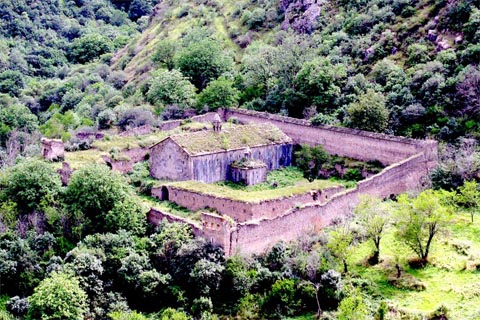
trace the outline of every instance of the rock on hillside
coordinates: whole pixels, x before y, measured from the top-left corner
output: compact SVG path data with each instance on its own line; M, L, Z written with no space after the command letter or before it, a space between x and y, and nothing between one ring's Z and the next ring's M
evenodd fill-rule
M296 31L302 33L310 33L314 31L316 27L317 20L321 13L322 5L327 1L323 0L282 0L281 4L282 8L285 12L285 19L282 25L282 29L285 30L289 29L290 27Z

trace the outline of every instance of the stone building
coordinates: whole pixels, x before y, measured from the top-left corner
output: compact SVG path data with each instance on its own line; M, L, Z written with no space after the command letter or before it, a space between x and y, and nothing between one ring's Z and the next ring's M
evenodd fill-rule
M64 156L65 150L62 140L52 139L42 138L41 140L41 144L42 150L41 150L43 158L44 158L51 161L62 161L64 160Z
M231 164L244 158L246 148L250 147L252 160L264 163L266 171L275 170L292 164L292 140L274 125L268 124L253 124L249 125L233 125L220 127L216 126L215 131L203 131L169 136L150 148L150 173L153 178L178 181L195 180L210 183L232 179Z

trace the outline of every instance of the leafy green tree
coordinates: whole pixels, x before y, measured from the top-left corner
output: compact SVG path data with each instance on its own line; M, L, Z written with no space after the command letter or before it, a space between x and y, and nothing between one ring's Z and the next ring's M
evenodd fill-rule
M428 52L428 48L425 44L414 43L407 48L407 61L410 66L414 66L413 65L427 62L429 59Z
M178 49L178 45L175 41L166 39L161 39L163 40L159 40L156 46L156 49L152 57L153 61L166 69L171 70L174 68L174 60L175 54Z
M87 311L87 295L80 287L78 280L74 277L70 275L61 273L52 273L49 277L42 281L35 290L34 294L29 297L30 307L28 313L28 319L55 320L83 320L84 316Z
M171 308L168 308L164 310L161 315L160 320L189 320L189 318L185 312L176 310Z
M382 94L377 93L372 90L368 90L367 92L359 97L357 102L351 103L348 109L349 122L348 125L353 128L370 131L381 132L385 130L387 126L389 118L389 112L385 105L385 99Z
M478 183L474 180L470 181L466 181L458 190L458 193L456 197L456 201L457 203L470 211L471 218L471 222L474 223L474 215L478 210L480 206L480 193Z
M201 108L204 106L208 106L210 110L215 110L219 108L227 108L234 107L238 105L239 96L239 92L234 86L234 82L224 77L221 77L209 83L205 89L197 96L197 108Z
M328 234L328 240L327 247L335 258L343 265L343 273L348 273L348 265L347 261L351 247L353 243L353 235L351 231L350 226L348 222L344 222L332 230Z
M222 275L224 270L224 266L215 262L205 259L201 259L195 263L195 265L190 275L192 282L195 283L201 295L210 296L218 290L220 283L222 279Z
M22 105L15 104L7 107L0 104L0 140L3 145L6 141L10 132L15 129L24 132L32 133L38 129L38 119L26 106Z
M60 177L50 165L43 161L34 159L30 159L22 162L11 168L7 173L3 191L5 196L17 204L19 211L24 212L28 212L40 208L45 205L52 205L58 202L62 190L62 186Z
M301 69L297 74L295 80L295 88L310 102L307 104L312 104L316 106L321 110L325 110L334 105L334 99L338 98L341 92L340 87L341 82L345 79L347 75L345 66L341 64L333 64L328 56L327 58L317 58L311 61L304 63Z
M378 198L366 196L361 201L359 205L354 210L357 222L360 226L360 229L367 239L372 241L374 245L374 251L372 257L368 260L373 264L377 264L379 260L380 250L380 243L386 226L390 218L390 210L389 205Z
M349 320L353 319L364 320L368 319L368 313L367 308L363 299L361 293L358 289L351 289L348 294L341 302L338 309L339 312L337 316L337 320Z
M200 41L191 43L180 51L175 60L175 67L181 71L184 76L190 78L195 87L201 90L205 88L209 82L218 78L219 76L232 70L233 65L233 61L231 57L225 54L223 49L219 42L209 38Z
M168 105L177 105L183 108L188 108L193 106L195 101L195 88L186 77L183 76L182 73L177 70L165 71L167 70L162 70L154 74L154 76L150 82L150 88L147 93L147 100L158 107L164 107Z
M273 314L277 317L284 315L293 315L297 311L300 306L301 302L297 294L297 282L293 279L280 279L275 282L272 286L271 290L268 295L265 302L267 309L270 309Z
M397 203L397 210L396 214L397 218L396 227L397 227L396 234L397 238L402 240L409 248L416 253L422 264L426 264L429 255L432 242L437 234L443 230L449 221L450 217L449 207L444 206L439 192L431 190L426 190L419 194L416 198L412 198L405 194L399 195Z
M103 54L111 52L113 49L113 45L110 39L100 34L92 33L93 34L88 34L76 39L73 43L70 50L70 55L73 62L80 63L84 63L89 62L99 57Z
M318 177L319 171L322 167L322 165L328 161L330 157L329 156L324 149L323 146L319 145L314 147L310 147L309 145L303 144L299 151L295 152L296 162L297 166L304 172L304 176L310 181L312 181Z
M0 93L5 93L15 97L20 95L20 91L25 87L25 82L24 77L22 73L18 71L7 70L0 73Z
M87 232L104 232L108 231L113 232L123 229L134 232L143 233L145 226L145 217L139 205L134 203L139 201L134 198L133 191L124 178L117 173L110 170L105 166L96 164L83 167L73 173L65 194L65 202L70 213L74 214L81 213L85 219L85 227Z
M148 0L133 0L130 5L129 8L128 14L130 19L134 21L136 21L141 17L150 15L152 11L152 5L150 1Z

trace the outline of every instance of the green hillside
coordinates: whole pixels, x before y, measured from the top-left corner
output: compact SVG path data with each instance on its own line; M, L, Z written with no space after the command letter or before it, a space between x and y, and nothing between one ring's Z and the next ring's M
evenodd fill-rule
M307 319L342 320L480 320L480 104L480 0L15 0L0 1L0 320L75 320L98 319L121 320ZM102 153L126 161L122 151L147 147L172 134L189 131L199 139L183 143L199 150L207 125L186 119L192 116L231 106L307 119L314 125L331 125L418 138L436 139L439 143L439 167L431 172L428 190L414 195L400 195L395 199L364 198L352 216L290 243L280 242L261 255L226 257L222 249L195 235L188 225L164 222L155 228L147 223L147 214L151 206L197 223L202 212L192 212L172 202L153 199L152 188L162 182L151 179L148 160L135 164L132 172L122 175L103 166ZM339 184L353 186L365 174L381 171L380 162L363 162L327 154L321 146L295 146L294 167L269 173L267 182L249 188L232 182L207 185L187 181L169 182L188 190L245 201L283 196ZM65 186L57 170L62 165L41 160L40 137L63 139L73 174ZM161 123L172 119L185 119L177 129L160 131ZM153 130L149 135L119 134L144 126ZM224 133L234 124L224 124Z

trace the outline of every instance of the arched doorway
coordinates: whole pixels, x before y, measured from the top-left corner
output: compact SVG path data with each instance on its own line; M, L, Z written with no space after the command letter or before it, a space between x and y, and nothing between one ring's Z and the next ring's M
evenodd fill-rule
M169 199L169 192L167 187L163 186L161 188L161 198L160 200L164 201L168 201Z

